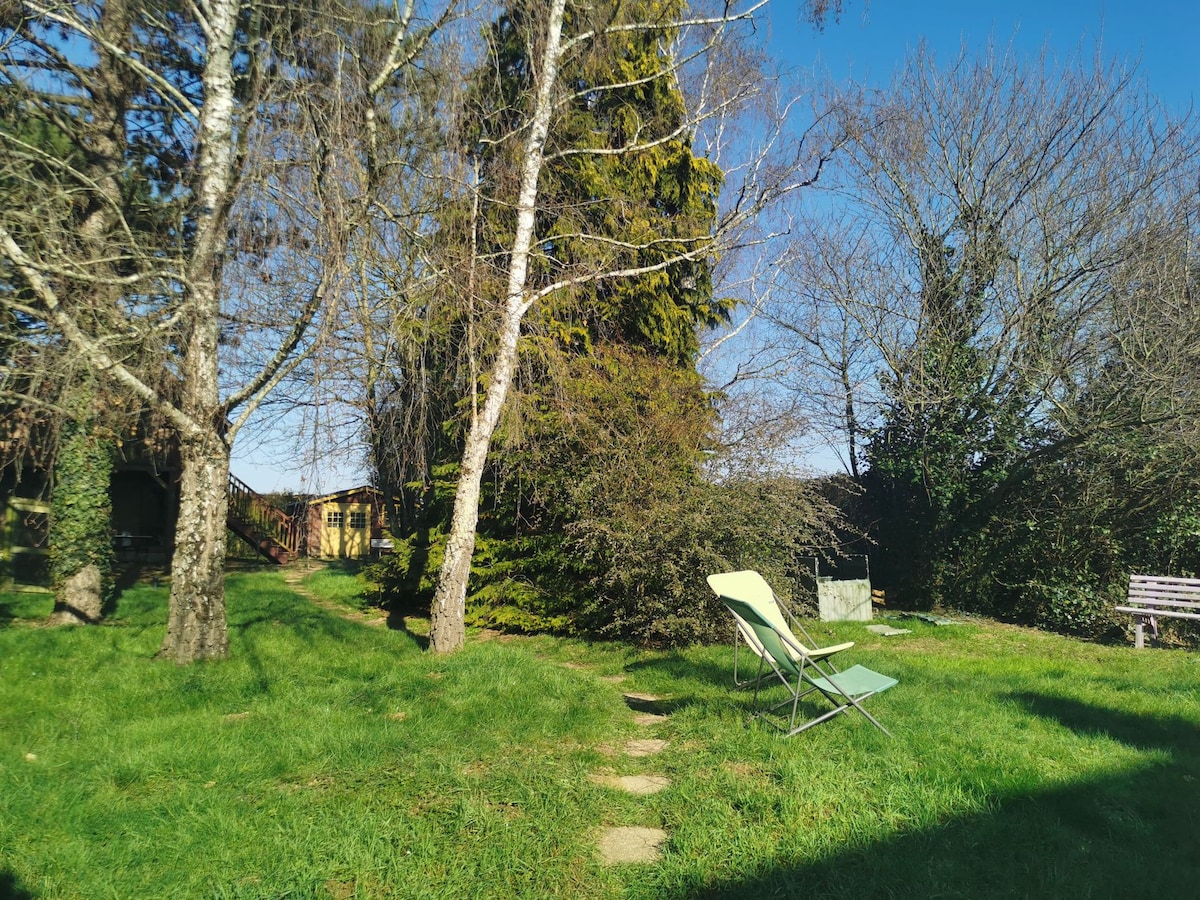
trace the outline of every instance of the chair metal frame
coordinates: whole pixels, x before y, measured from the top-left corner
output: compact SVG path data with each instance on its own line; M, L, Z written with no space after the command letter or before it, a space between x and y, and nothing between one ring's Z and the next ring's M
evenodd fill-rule
M768 599L795 621L757 572L747 572L709 576L709 583L735 618L735 684L740 687L751 683L751 678L739 682L737 672L737 641L738 635L760 659L753 703L758 704L764 676L769 669L789 691L788 699L755 713L789 737L855 708L886 735L892 734L861 705L862 701L897 684L897 680L858 665L841 672L828 657L852 646L852 642L825 648L811 649L801 644L781 616L780 623L771 622L770 609L762 610ZM798 725L801 699L819 692L834 708ZM758 594L754 597L733 597L731 585L741 593ZM777 716L787 724L776 721L776 713L790 706L787 716ZM812 642L807 632L796 622L806 639Z

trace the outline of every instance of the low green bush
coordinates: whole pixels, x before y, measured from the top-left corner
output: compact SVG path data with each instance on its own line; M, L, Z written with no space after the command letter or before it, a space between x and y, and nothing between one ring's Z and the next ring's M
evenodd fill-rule
M1049 583L1034 581L1027 582L1021 587L1019 604L1015 610L1018 619L1048 630L1082 637L1095 638L1110 633L1118 623L1113 607L1123 598L1093 582L1079 579L1072 582Z

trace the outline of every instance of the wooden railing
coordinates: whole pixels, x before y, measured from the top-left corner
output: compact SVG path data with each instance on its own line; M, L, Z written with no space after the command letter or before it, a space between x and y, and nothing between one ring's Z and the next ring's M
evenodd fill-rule
M293 554L298 553L301 521L273 505L231 473L229 479L229 514L265 537L269 538Z

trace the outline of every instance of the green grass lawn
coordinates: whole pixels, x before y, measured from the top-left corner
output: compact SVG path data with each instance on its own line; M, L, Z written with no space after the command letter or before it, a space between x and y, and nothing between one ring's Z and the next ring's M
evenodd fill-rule
M748 694L731 692L732 651L721 646L666 653L548 638L471 639L465 651L446 659L428 656L409 631L347 622L292 593L276 570L230 575L231 660L183 668L152 660L164 632L166 588L136 587L125 592L107 625L63 630L39 627L50 598L0 594L0 897L151 898L174 897L754 897L1194 897L1200 877L1200 654L1099 646L979 621L941 628L914 622L911 635L883 639L852 623L820 627L821 638L859 641L845 657L901 679L869 705L896 736L888 740L860 717L842 717L789 740L747 720ZM597 861L596 829L612 825L652 825L670 833L661 862L609 868ZM587 780L597 772L667 775L672 784L654 796L627 795ZM666 721L639 727L622 695L626 690L665 696ZM307 579L306 588L356 605L353 572ZM620 750L633 737L661 737L670 743L656 756L627 757Z

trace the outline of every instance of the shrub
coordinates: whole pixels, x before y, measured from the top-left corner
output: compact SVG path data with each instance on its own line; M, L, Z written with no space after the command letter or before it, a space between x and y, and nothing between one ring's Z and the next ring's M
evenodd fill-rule
M621 637L656 646L710 639L726 631L728 618L705 583L707 573L751 566L778 580L792 576L805 547L829 544L835 511L808 483L788 478L706 480L700 472L714 418L697 375L626 348L605 348L594 355L563 358L559 389L519 398L494 454L482 504L468 598L467 623L511 629ZM425 513L426 527L398 540L396 554L373 567L371 577L397 603L429 603L443 554L456 466L437 468Z
M1055 582L1029 581L1021 587L1019 603L1016 607L1017 618L1044 629L1087 638L1096 638L1111 631L1115 623L1113 608L1121 597L1114 597L1096 582L1081 578L1075 580Z

